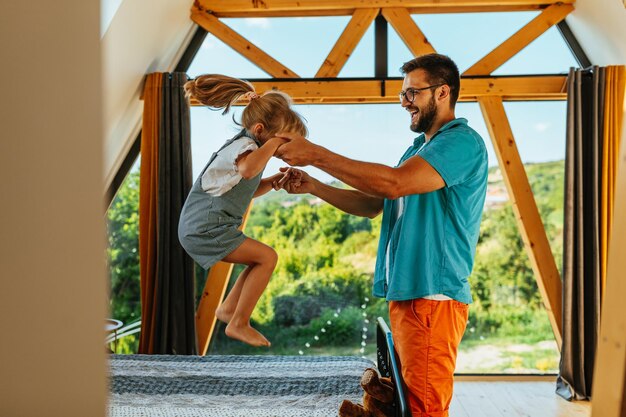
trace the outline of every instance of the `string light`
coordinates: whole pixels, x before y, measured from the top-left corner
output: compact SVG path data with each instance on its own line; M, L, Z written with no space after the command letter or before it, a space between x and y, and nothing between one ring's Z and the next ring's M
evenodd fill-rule
M367 357L364 355L367 344L367 340L368 326L367 326L370 322L367 316L366 310L369 302L369 298L365 296L363 302L360 306L362 313L363 321L361 337L360 347L359 351L364 359ZM318 333L313 336L313 340L317 342L320 340L320 333L322 334L327 333L327 327L330 329L334 323L330 320L326 320L326 326L321 328ZM333 314L333 318L338 318L342 312L342 308L337 308ZM311 341L304 343L305 349L310 349L312 345ZM302 350L298 350L299 355L304 355L306 351Z
M362 358L366 358L364 354L367 343L367 329L368 331L367 324L370 322L367 318L366 307L367 309L367 303L369 302L369 298L365 296L364 301L364 302L361 306L362 311L363 310L362 314L363 318L362 337L360 352L362 354Z

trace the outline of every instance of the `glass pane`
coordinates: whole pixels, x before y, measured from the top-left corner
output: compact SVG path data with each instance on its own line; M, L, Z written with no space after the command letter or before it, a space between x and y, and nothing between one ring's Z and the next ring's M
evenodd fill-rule
M269 18L241 18L221 19L224 23L282 64L296 73L301 77L314 77L350 19L348 15L327 17ZM240 77L253 78L271 77L210 34L188 73L193 76L201 73L214 72ZM198 59L202 62L195 64ZM257 71L252 71L251 67Z
M188 70L187 73L192 79L204 73L215 73L244 78L265 78L270 76L267 74L213 35L209 33L205 39Z
M210 349L210 354L250 353L321 355L356 354L374 359L374 320L379 315L387 318L386 303L369 296L381 218L370 220L348 216L309 196L301 197L272 192L256 201L247 229L249 235L275 248L279 255L279 265L254 314L255 324L273 343L272 348L262 351L228 340L219 326ZM488 150L490 170L489 190L475 266L471 281L475 300L465 338L460 347L458 372L551 372L555 370L558 359L552 332L525 253L494 152L477 103L458 103L457 116L467 118L484 139ZM307 118L311 141L355 159L394 165L415 135L408 130L409 116L399 105L365 105L295 106ZM548 146L548 138L560 137L558 126L564 125L563 103L513 103L513 110L507 108L524 162L534 163L528 170L532 184L540 184L536 178L555 178L554 187L539 187L536 191L540 211L544 197L553 202L563 201L558 191L559 178L551 161L562 158L562 143ZM194 130L193 153L202 148L204 161L210 154L207 143L217 146L234 133L232 120L217 113L195 108L192 112ZM326 173L307 167L308 172L326 182L334 181ZM271 175L284 163L272 159L264 174ZM552 242L558 242L560 232L556 228L550 236ZM543 151L535 151L540 144Z
M387 317L385 302L370 296L374 262L381 217L371 220L348 216L311 197L290 196L283 192L272 192L256 201L247 230L249 235L275 248L279 254L279 264L254 314L255 325L273 341L272 348L265 350L251 348L225 338L222 327L217 327L210 354L238 353L324 355L356 354L375 359L374 324L376 316ZM471 309L469 325L459 351L458 372L554 372L558 364L558 354L550 326L508 200L508 196L478 106L474 103L459 103L456 115L468 118L472 126L485 138L490 158L489 188L474 271L470 280L475 301ZM563 171L565 102L541 102L537 103L507 103L506 108L558 265L561 258ZM297 106L297 110L307 118L313 141L332 150L356 159L393 165L415 136L408 129L409 115L397 105ZM140 318L139 266L137 243L138 161L118 193L107 214L109 238L108 256L111 279L111 316L126 323ZM214 150L237 130L229 116L199 108L192 108L192 136L193 170L196 177ZM136 352L137 338L133 336L120 340L116 351L122 353ZM197 290L201 291L207 273L197 268ZM327 183L334 180L316 169L305 169ZM265 175L273 174L283 162L272 160ZM232 280L242 269L237 266Z
M461 73L481 59L538 15L538 12L504 12L502 13L475 13L412 15L414 20L436 50L451 57L457 64ZM495 71L495 75L564 73L572 66L577 66L575 59L556 28L554 26ZM400 75L398 70L402 63L412 59L411 54L394 30L390 26L389 35L389 76ZM454 27L455 31L449 31L450 27Z
M559 354L554 337L517 224L500 168L490 160L490 167L487 197L474 268L471 279L474 300L467 329L459 350L457 373L555 373L558 369ZM565 102L525 102L504 104L524 166L558 267L560 268L562 256Z
M404 62L410 61L413 57L408 48L400 38L391 25L388 25L388 77L400 77L403 75L400 70L400 68Z
M555 101L551 102L516 102L504 103L522 160L524 163L531 187L544 225L557 267L560 271L562 267L563 224L564 214L564 168L566 132L566 121L567 101Z
M126 326L141 319L139 260L138 234L139 230L139 172L140 162L139 157L125 179L106 213L108 243L107 252L109 277L110 281L109 308L111 318L121 321ZM137 353L139 333L121 338L117 343L111 343L110 348L117 353Z
M560 73L567 74L570 67L578 67L578 63L556 27L552 27L526 47L495 71L492 74L497 75L532 74L556 74Z
M459 350L457 373L553 373L557 371L559 356L554 337L519 231L499 168L493 167L489 171L488 200L483 215L474 268L470 280L474 302L471 308L467 328ZM549 165L540 169L542 173L554 171L553 167Z
M537 12L500 12L496 13L470 13L413 15L413 18L437 52L450 56L457 64L461 73L467 69L516 32L536 16Z
M339 74L339 77L374 77L374 40L375 36L374 23L372 23L342 69Z

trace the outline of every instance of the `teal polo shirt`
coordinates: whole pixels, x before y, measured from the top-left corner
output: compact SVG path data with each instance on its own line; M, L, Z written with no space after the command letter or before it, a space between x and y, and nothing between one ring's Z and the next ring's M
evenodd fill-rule
M384 204L382 225L376 263L373 292L375 296L397 301L414 299L436 294L443 294L458 301L468 304L472 302L468 278L472 270L487 186L488 162L484 141L478 133L468 126L466 119L458 118L443 125L427 144L423 134L417 138L402 157L398 165L417 154L424 159L438 172L445 182L444 188L428 193L410 195L393 200L385 199Z

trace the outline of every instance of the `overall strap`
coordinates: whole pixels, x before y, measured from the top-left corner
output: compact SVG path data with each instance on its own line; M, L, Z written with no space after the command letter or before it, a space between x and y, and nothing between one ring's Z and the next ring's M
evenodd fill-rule
M242 129L240 132L231 139L227 140L217 151L213 153L211 157L205 166L200 173L200 178L209 166L215 159L220 151L221 151L230 145L237 140L243 137L247 137L254 140L259 147L260 145L257 139L247 133L246 129Z

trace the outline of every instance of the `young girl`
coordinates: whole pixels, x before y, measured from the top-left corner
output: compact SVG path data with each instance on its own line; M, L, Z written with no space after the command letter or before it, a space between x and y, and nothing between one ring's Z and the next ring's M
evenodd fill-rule
M240 125L243 129L214 153L193 185L181 212L178 233L181 244L190 256L206 270L219 261L247 265L226 298L216 311L216 318L228 324L225 330L226 335L254 346L270 346L270 342L250 325L250 317L276 265L278 255L271 247L247 237L239 229L243 216L252 198L265 194L273 188L278 188L278 181L286 175L281 173L261 180L261 175L268 161L286 140L273 136L280 131L294 131L306 136L307 130L301 118L291 107L291 100L286 94L273 90L258 96L251 83L222 75L202 75L184 85L186 95L213 109L224 109L224 115L238 99L247 99L248 103L242 113Z

